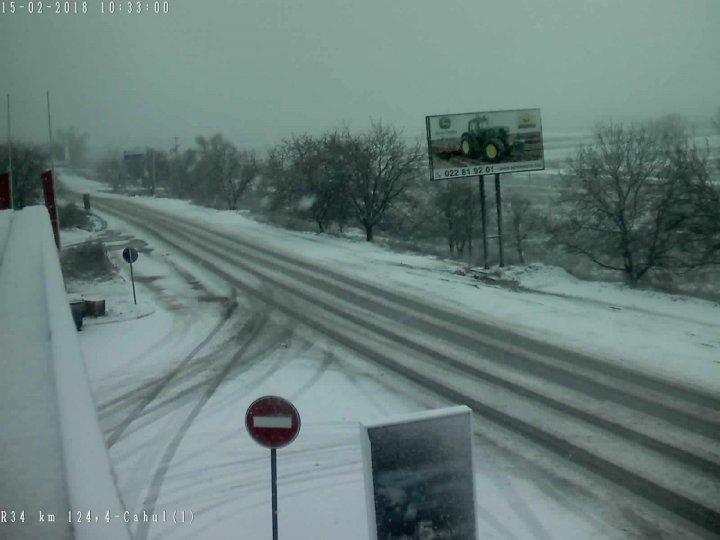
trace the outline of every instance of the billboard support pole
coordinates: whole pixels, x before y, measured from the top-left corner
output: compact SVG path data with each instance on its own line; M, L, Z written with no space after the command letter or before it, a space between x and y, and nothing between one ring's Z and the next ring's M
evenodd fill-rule
M499 266L504 268L503 232L502 234L502 204L501 199L500 176L498 172L495 176L495 187L497 211L498 240L499 250Z
M488 260L487 242L488 238L487 231L487 218L486 209L484 177L483 175L479 175L479 192L481 213L481 217L483 241L483 264L485 269L489 269Z

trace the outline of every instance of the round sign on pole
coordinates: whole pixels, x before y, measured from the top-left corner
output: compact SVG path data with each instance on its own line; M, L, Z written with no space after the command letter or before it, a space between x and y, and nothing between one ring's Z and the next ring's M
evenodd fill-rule
M299 432L301 424L299 413L292 403L278 396L264 396L254 401L248 408L246 414L246 427L250 435L258 444L270 448L279 448L288 445L295 439Z
M138 254L137 250L131 247L127 247L122 251L122 256L125 261L130 264L136 262L138 258Z

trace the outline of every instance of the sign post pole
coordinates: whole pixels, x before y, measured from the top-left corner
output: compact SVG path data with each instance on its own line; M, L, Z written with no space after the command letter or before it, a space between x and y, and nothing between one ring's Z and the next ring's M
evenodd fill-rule
M499 244L499 266L504 267L503 233L502 230L502 213L501 198L500 177L499 173L495 175L495 187L497 211L498 240Z
M485 269L489 268L488 262L487 245L488 236L487 233L487 217L486 213L484 177L483 175L479 175L480 200L482 232L483 238L483 264Z
M277 507L277 473L276 452L276 448L271 448L271 480L272 502L272 520L273 540L278 540L278 530Z
M130 265L131 280L133 293L133 297L135 305L137 305L135 288L134 283L133 264L138 258L138 254L137 250L131 247L128 247L123 250L122 255L123 259Z
M134 285L134 281L133 266L131 261L130 263L130 267L131 279L133 295L134 302L135 306L137 304L136 297L136 293Z
M273 540L278 540L277 480L277 468L276 449L290 444L299 433L301 421L297 410L292 403L278 396L264 396L254 401L247 409L245 423L247 431L253 440L262 446L270 448L271 452L271 503Z

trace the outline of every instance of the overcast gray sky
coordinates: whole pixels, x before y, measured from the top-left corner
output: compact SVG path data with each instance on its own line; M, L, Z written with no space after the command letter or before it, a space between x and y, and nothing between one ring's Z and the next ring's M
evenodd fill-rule
M316 133L346 121L355 129L365 129L373 117L394 124L412 135L424 133L424 115L535 107L541 108L545 133L588 129L601 120L637 120L673 112L699 119L720 108L720 0L405 0L203 0L169 0L169 14L142 13L127 14L127 1L114 3L124 11L109 15L109 2L88 1L88 15L56 15L55 0L44 0L44 13L27 14L27 0L16 0L16 13L9 14L10 0L3 0L6 12L0 15L0 92L11 94L13 134L21 139L43 141L47 138L45 91L50 90L54 129L74 125L90 134L93 146L125 147L151 145L167 149L176 135L183 146L191 143L195 135L222 132L238 144L262 147L294 132ZM6 113L3 105L0 120L4 140Z

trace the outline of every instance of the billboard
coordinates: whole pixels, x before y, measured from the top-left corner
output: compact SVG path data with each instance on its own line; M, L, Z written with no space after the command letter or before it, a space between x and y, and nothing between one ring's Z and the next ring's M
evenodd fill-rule
M544 157L540 109L523 109L515 110L426 116L426 122L431 180L448 179L469 176L539 170L544 169Z
M476 529L473 464L472 459L472 417L470 408L460 406L411 415L380 423L364 426L365 433L363 451L371 539L381 540L400 538L476 540Z

